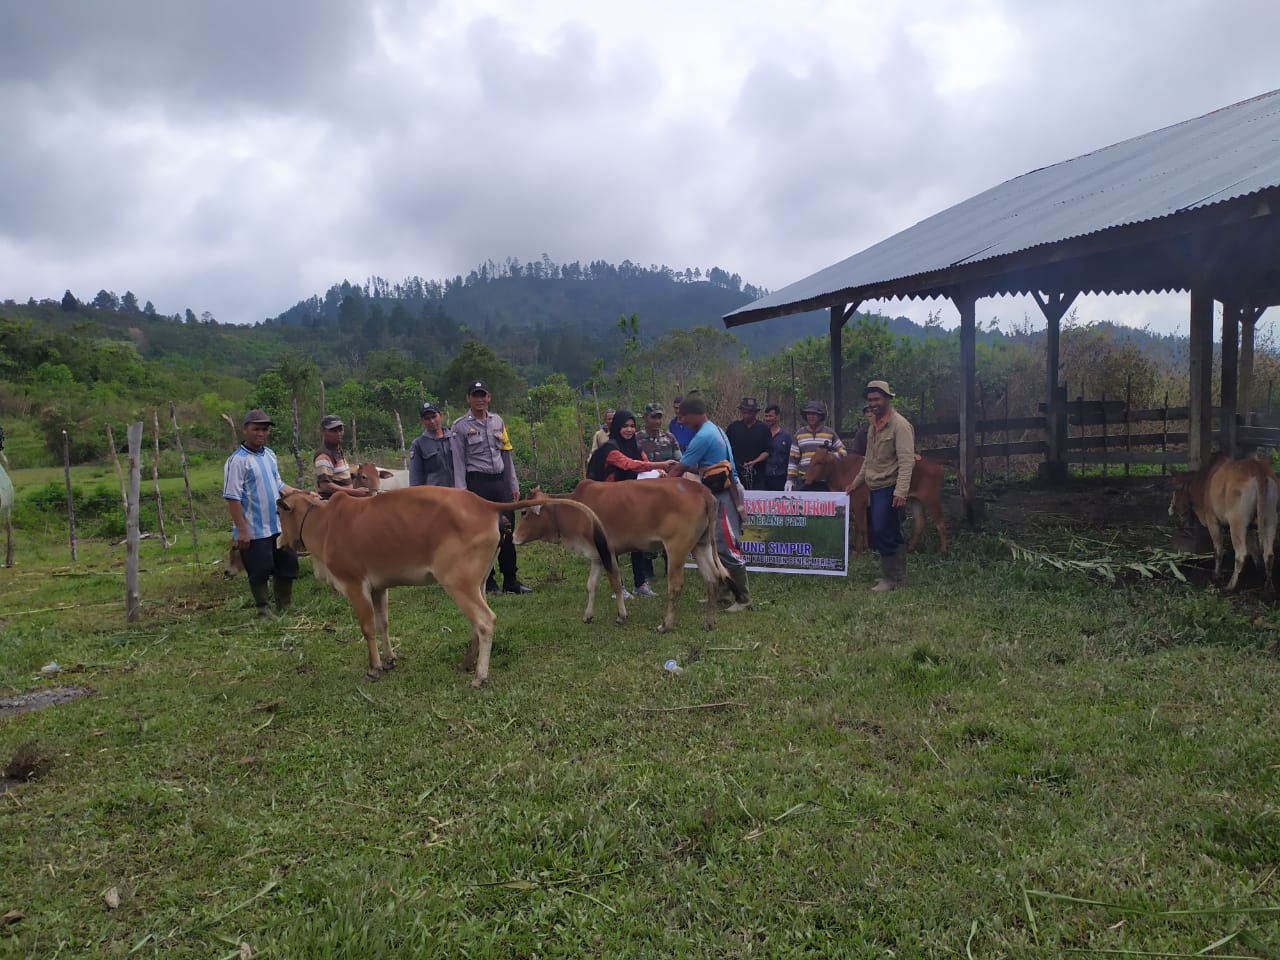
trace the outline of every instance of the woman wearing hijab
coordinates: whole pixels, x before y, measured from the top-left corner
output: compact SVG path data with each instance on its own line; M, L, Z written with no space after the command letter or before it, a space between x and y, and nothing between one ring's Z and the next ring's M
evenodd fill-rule
M609 438L601 447L602 452L606 451L604 469L604 482L617 482L636 479L640 472L652 470L666 470L674 461L650 462L636 440L637 428L634 416L630 410L619 409L615 413L610 425ZM631 562L635 587L635 595L649 597L657 596L647 582L654 574L652 559L645 551L636 551L631 554Z

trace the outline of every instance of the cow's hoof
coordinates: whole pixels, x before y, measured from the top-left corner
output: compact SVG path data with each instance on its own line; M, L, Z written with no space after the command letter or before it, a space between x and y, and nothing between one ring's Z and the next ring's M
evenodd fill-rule
M377 682L380 678L380 671L370 669L364 676L364 680L367 682Z
M487 677L482 677L476 676L471 682L471 687L474 689L479 689L486 685L487 681Z
M617 617L614 622L617 626L621 626L625 625L626 619L625 617Z
M671 627L667 627L665 623L661 623L655 628L657 633L664 634L670 632L675 628Z
M588 624L592 623L594 619L593 615L589 616L584 616L582 620L583 624Z
M395 658L389 660L385 659L382 662L382 671L389 671L395 669L397 662Z
M715 626L714 622L704 622L703 627L704 630L709 631L713 630Z

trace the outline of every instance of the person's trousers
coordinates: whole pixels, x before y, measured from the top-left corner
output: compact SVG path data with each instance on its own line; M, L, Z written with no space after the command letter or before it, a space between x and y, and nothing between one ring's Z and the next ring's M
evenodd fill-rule
M466 472L466 488L484 499L501 503L510 503L514 497L503 473L491 474L472 472ZM502 574L505 582L517 581L517 561L515 545L512 538L515 522L514 511L499 515L508 522L500 524L501 534L498 555L498 568Z
M870 548L883 557L893 556L904 542L901 530L903 509L893 507L894 487L890 486L875 490L870 490L867 511L867 522Z
M645 551L633 551L631 555L631 562L634 584L637 588L653 579L655 574L653 562L653 555Z
M277 547L277 536L251 540L248 547L240 551L241 558L249 584L266 583L273 575L285 579L296 579L299 575L298 555L292 549Z
M722 563L729 570L746 566L745 560L739 546L741 531L741 522L731 491L725 490L715 495L719 506L715 532L716 547Z
M764 478L764 484L762 489L769 491L781 492L784 488L787 478L786 473L775 476L768 476Z

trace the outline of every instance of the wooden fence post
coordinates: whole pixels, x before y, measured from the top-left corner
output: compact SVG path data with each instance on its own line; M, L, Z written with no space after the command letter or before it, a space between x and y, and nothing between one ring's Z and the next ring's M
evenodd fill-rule
M1106 405L1106 396L1105 391L1101 394L1100 416L1101 418L1101 430L1102 468L1101 472L1103 477L1106 478L1108 474L1107 420Z
M303 462L300 450L300 423L297 396L292 398L292 450L297 468L298 488L304 490L305 484Z
M1130 475L1131 441L1132 434L1130 417L1132 406L1132 385L1131 374L1126 379L1126 397L1124 417L1125 433L1125 446L1126 454L1124 468L1124 474L1127 479Z
M169 411L174 432L176 446L179 454L191 526L193 545L197 565L199 561L198 528L197 518L190 484L188 463L182 441L174 403L169 401Z
M126 518L127 537L126 572L126 618L129 623L138 619L140 605L138 582L139 558L139 539L140 461L143 423L139 421L130 424L127 429L129 478Z
M122 502L122 508L127 514L127 494L124 477L115 442L111 425L107 423L106 430L115 470L118 480Z
M1162 457L1161 472L1163 476L1168 473L1167 453L1169 398L1169 392L1166 390L1164 397L1161 446Z
M396 422L402 457L402 468L407 471L408 469L408 454L406 448L405 438L400 414L397 409L394 414Z
M540 475L537 444L537 439L535 423L535 414L532 393L527 395L529 411L529 422L531 438L531 451L533 471L535 484L540 486Z
M584 479L586 475L587 454L586 453L584 429L582 413L581 392L575 389L575 406L576 410L579 457L579 473Z
M359 455L357 428L357 417L353 414L351 418L351 433L352 455L353 461L358 464L360 462Z
M163 547L166 551L170 545L166 536L164 524L162 499L159 481L160 431L158 416L158 411L153 411L154 437L153 478L153 484L157 515L157 530Z
M71 560L75 562L77 558L77 544L74 507L70 468L69 437L67 431L62 430L66 497L69 525L69 536Z
M230 451L234 452L240 443L237 433L235 425L231 417L224 413L219 416L227 422L230 429L231 437Z
M1083 394L1079 394L1077 398L1077 414L1080 424L1081 456L1081 461L1080 465L1082 478L1085 475L1087 468L1086 460L1084 402Z

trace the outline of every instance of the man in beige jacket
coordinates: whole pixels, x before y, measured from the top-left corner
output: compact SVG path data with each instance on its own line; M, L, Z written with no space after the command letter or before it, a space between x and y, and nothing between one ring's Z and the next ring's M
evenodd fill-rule
M870 547L880 555L880 577L872 589L877 592L889 591L906 584L906 549L901 532L902 509L905 505L915 461L914 431L910 423L892 408L891 401L895 395L885 380L872 380L864 390L871 422L867 438L866 457L862 468L845 491L850 494L865 482L869 490L868 527Z

